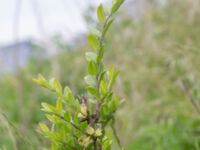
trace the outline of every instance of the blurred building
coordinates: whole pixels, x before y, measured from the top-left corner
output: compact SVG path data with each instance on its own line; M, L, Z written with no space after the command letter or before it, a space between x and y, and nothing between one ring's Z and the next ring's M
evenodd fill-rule
M0 47L0 73L3 72L12 72L16 70L17 68L21 68L25 66L26 65L28 61L30 56L33 49L31 40L26 40L22 41L15 43L9 45L3 46Z

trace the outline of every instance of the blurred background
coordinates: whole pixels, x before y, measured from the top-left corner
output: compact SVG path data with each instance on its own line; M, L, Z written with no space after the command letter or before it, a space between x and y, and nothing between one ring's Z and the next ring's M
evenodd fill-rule
M127 0L117 15L118 16L110 31L106 40L106 44L105 63L107 67L111 64L116 64L117 68L121 71L115 90L120 96L125 98L126 101L117 113L116 125L119 136L124 146L129 150L200 150L200 46L200 0ZM96 25L96 8L99 3L104 2L109 4L110 0L19 0L0 0L0 149L5 150L40 150L45 147L46 141L36 131L38 122L44 119L44 115L40 109L40 103L43 101L54 103L54 98L45 90L40 88L32 82L32 78L37 76L38 72L49 78L54 77L61 81L62 84L71 87L75 94L82 94L84 85L83 78L86 73L84 54L89 49L86 38L88 31L92 30Z

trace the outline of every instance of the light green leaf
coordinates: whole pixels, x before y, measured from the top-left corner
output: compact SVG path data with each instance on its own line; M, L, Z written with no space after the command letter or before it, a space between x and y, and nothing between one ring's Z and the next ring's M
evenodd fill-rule
M100 93L104 95L108 92L108 88L106 83L103 79L100 84Z
M116 108L115 101L113 100L111 101L110 101L108 105L109 109L110 112L114 112Z
M40 74L39 74L37 78L32 79L32 81L42 86L50 89L50 86L46 79Z
M66 111L64 114L64 118L65 120L70 122L71 118L71 116L70 112Z
M86 83L87 84L91 86L95 86L96 85L96 81L95 76L88 75L84 77L84 79Z
M56 102L56 107L57 111L62 112L63 105L62 100L63 99L59 98L58 99Z
M97 89L94 87L90 86L88 87L87 88L88 92L92 95L98 99L99 97L99 95Z
M111 9L108 5L104 4L103 5L104 11L106 15L110 14Z
M49 132L49 128L43 123L39 123L39 127L41 131L45 133L48 132Z
M64 100L68 102L68 103L72 105L76 105L77 104L72 92L69 88L69 87L66 86L64 89L64 93L63 97L64 95Z
M93 34L97 36L98 37L102 36L101 35L101 31L100 31L96 28L93 27L91 28L90 29L91 34Z
M55 123L55 116L53 115L45 114L46 117L50 122Z
M96 75L98 71L98 67L96 63L94 61L90 61L88 65L88 73L91 75Z
M88 43L91 47L92 48L95 50L99 49L100 44L99 41L99 37L98 36L93 34L89 34L88 37Z
M103 118L106 119L110 116L108 116L110 112L109 110L109 107L106 105L102 105L101 107L101 111L100 111Z
M41 104L42 106L42 111L51 113L54 112L52 113L57 113L56 108L53 106L47 103L43 103Z
M110 19L112 20L109 20L102 33L102 34L104 38L106 34L112 24L114 20L115 19Z
M110 139L112 139L112 133L110 130L108 134L106 135L108 136L104 136L103 141L103 146L102 144L103 150L111 150L111 144L114 142Z
M94 61L95 62L97 58L97 54L93 52L86 52L86 55L85 53L87 61Z
M111 89L116 80L117 77L119 73L119 71L115 71L114 68L113 64L112 66L111 64L110 70L108 72L108 78L109 80L108 89Z
M101 47L98 52L97 61L97 62L101 62L102 59L104 54L104 47Z
M112 4L115 4L117 1L118 0L112 0Z
M114 2L113 0L113 5L111 9L111 14L114 14L119 8L125 0L115 0Z
M53 89L57 92L55 93L62 94L62 87L60 83L58 83L60 82L55 79L53 77L49 82L50 85L52 89Z
M98 80L98 84L100 84L103 79L106 72L107 71L104 71L100 73Z
M97 10L97 14L98 18L101 23L104 23L106 19L106 13L105 12L102 4L100 4Z

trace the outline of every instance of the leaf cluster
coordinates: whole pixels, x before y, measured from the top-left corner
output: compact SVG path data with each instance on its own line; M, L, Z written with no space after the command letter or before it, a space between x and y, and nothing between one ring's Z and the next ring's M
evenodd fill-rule
M119 73L114 67L113 64L107 71L105 68L103 63L103 59L105 47L104 39L108 30L111 25L113 21L113 16L119 8L124 1L125 0L114 0L111 8L107 9L107 7L102 4L98 6L97 13L98 19L102 26L102 30L95 33L90 33L88 36L88 43L92 49L90 52L86 52L87 67L88 73L84 78L86 84L85 88L87 92L81 96L75 96L69 88L68 86L64 87L54 78L48 81L40 74L37 79L33 79L36 83L46 88L55 94L56 98L57 98L55 106L47 103L42 103L42 111L44 111L47 118L49 122L48 124L40 123L38 131L46 137L51 141L51 149L54 150L70 149L75 150L81 149L90 150L110 150L113 139L113 135L117 137L115 130L113 127L115 113L117 109L120 105L122 101L118 96L114 93L112 88L114 84ZM109 125L113 131L105 129ZM120 148L121 148L120 142L117 138L118 143Z

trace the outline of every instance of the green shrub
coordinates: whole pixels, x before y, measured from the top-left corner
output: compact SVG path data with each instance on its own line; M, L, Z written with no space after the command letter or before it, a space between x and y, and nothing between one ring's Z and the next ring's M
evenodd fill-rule
M118 144L121 149L123 149L117 136L116 131L114 127L115 119L115 113L117 109L123 101L114 93L112 88L119 73L119 71L115 70L113 65L107 70L106 70L103 63L104 49L105 45L104 40L107 32L113 21L113 16L119 8L124 1L125 0L114 0L110 9L101 4L97 10L97 15L102 27L101 31L96 30L92 33L88 35L88 42L93 51L86 53L86 58L88 63L87 67L88 75L86 75L84 79L86 84L85 90L87 91L85 95L79 96L74 96L71 90L67 86L63 88L57 80L53 78L49 82L40 74L37 79L34 79L35 82L53 92L57 98L55 106L47 103L42 103L42 109L46 114L46 116L50 123L40 123L38 131L50 140L52 150L72 149L75 150L81 149L90 150L110 150L114 136Z

